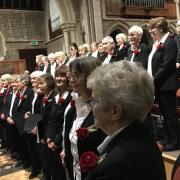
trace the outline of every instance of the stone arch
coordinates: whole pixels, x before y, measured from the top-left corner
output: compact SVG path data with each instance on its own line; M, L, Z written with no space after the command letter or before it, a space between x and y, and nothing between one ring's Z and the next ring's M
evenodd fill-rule
M60 11L60 15L61 21L62 23L73 22L75 21L75 14L71 0L56 0L58 6Z
M113 31L118 30L119 30L124 33L127 34L129 27L129 25L122 21L120 21L113 23L109 23L107 27L106 27L104 32L104 36L110 35Z
M6 55L6 49L5 36L4 36L2 31L0 31L0 57L5 57Z

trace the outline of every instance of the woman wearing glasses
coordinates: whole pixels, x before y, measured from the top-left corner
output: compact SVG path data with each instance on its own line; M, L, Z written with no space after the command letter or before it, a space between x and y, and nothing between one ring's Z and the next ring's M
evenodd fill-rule
M80 58L72 62L69 67L70 69L70 82L74 92L78 94L78 96L73 96L74 101L75 99L76 115L72 119L68 121L65 119L65 132L64 137L66 137L64 140L64 149L65 155L64 159L66 167L67 167L72 180L82 180L86 177L87 173L86 169L82 169L84 168L79 166L81 164L80 160L83 153L91 151L97 155L97 147L103 140L105 136L102 131L98 130L93 127L94 121L93 113L89 104L89 100L92 93L87 89L86 84L87 77L95 68L101 64L101 62L90 56L86 57ZM72 156L71 161L69 160Z
M154 80L155 92L155 98L159 106L161 112L164 118L164 126L165 132L164 139L160 140L160 144L164 146L162 150L165 151L170 151L178 149L179 143L179 128L178 121L176 115L176 91L177 85L176 64L177 48L176 43L169 31L169 25L168 20L162 17L158 17L160 18L155 18L150 20L149 28L150 28L151 37L153 38L154 42L151 53L150 53L148 61L148 73L152 76Z
M121 61L99 67L88 76L87 85L88 88L92 89L92 96L94 104L93 111L95 122L95 126L105 132L108 136L98 148L100 155L96 160L93 156L89 156L89 161L94 163L94 168L88 175L87 180L161 180L165 180L166 178L164 165L160 150L149 133L144 127L142 122L143 122L153 103L154 90L152 78L148 74L143 68L138 66L136 63L132 63L125 61Z

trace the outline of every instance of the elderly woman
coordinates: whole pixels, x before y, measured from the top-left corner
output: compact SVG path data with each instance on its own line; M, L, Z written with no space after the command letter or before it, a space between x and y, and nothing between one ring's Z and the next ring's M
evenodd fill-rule
M118 47L116 50L118 55L118 58L121 60L125 59L126 57L127 59L127 54L129 46L127 43L127 37L124 33L120 33L116 35L116 40Z
M100 154L99 158L94 159L94 155L89 156L89 158L93 157L94 167L95 169L90 172L86 180L117 180L121 179L126 180L130 180L134 179L139 180L166 180L165 170L162 157L158 147L151 137L141 124L152 106L154 93L153 83L152 79L143 68L138 66L136 63L132 63L125 61L121 61L121 62L110 64L97 68L88 78L87 87L92 89L92 98L91 103L95 120L95 126L103 130L108 136L98 148ZM84 154L84 166L88 167L90 165L85 163L87 158Z
M153 47L151 52L149 56L148 65L148 71L150 75L154 77L155 93L155 97L158 104L161 112L164 118L164 126L166 134L165 133L164 139L159 143L164 145L163 151L169 151L178 149L180 132L178 122L176 115L176 91L177 85L176 68L176 64L177 48L176 43L169 31L169 27L168 20L164 18L160 17L156 18L150 20L149 26L151 35L154 41Z
M127 60L131 62L136 62L140 64L146 69L147 69L148 58L150 50L149 49L144 43L141 43L141 41L143 34L143 29L140 27L135 25L131 27L128 32L128 39L130 46L130 48L128 50Z
M37 138L36 134L37 128L36 126L27 134L26 139L27 139L26 143L28 148L29 156L30 154L31 166L31 174L29 175L29 179L31 179L37 176L39 173L41 169L41 165L40 156L39 152L40 152L39 148L40 148L38 143L37 145ZM32 103L31 101L32 107L31 105L31 110L25 114L25 118L26 120L29 116L29 114L40 114L41 110L40 108L42 103L42 100L44 96L44 94L38 92L38 79L41 75L45 74L41 71L35 71L31 73L30 78L32 86L34 93L32 97Z
M64 146L65 156L64 160L67 167L72 180L83 180L87 176L87 172L82 169L80 165L80 159L82 154L87 151L92 151L97 155L97 147L103 140L105 136L101 131L93 128L94 120L93 114L88 102L91 94L89 90L87 89L86 85L86 81L87 77L95 68L101 64L100 61L93 57L89 56L77 59L70 64L70 69L71 77L70 79L73 90L75 92L79 95L77 96L72 96L75 101L76 112L76 116L69 119L69 121L65 120L65 132L64 137L68 137L64 139ZM82 136L84 131L86 131L86 136Z

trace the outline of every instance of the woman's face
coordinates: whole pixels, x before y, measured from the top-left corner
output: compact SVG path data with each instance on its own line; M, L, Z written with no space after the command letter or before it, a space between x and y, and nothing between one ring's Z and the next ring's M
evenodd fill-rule
M105 133L109 131L108 130L111 125L111 118L112 120L111 112L112 110L110 109L106 110L102 109L102 107L98 99L95 95L96 94L92 93L92 100L89 101L91 101L93 105L91 105L91 106L93 110L93 112L95 124L96 127L102 129Z
M37 77L31 77L31 79L32 87L37 88L38 86L38 81Z
M26 86L25 82L23 82L19 80L17 80L17 86L19 91L23 91Z
M9 86L9 82L6 80L2 80L2 87L7 88Z
M69 52L70 56L75 56L77 52L77 51L72 45L69 49Z
M62 90L61 89L67 88L68 84L68 81L66 76L61 75L56 77L55 76L56 83L58 90Z
M46 94L50 91L48 91L49 89L47 85L47 83L44 78L39 78L38 83L39 84L38 87L40 91Z
M73 69L72 70L70 73L71 74L70 77L70 84L73 89L73 91L78 93L80 96L86 89L86 85L85 78L84 74L77 72L77 70Z
M121 37L117 37L116 40L116 41L119 46L124 43L123 39Z
M153 40L156 41L160 40L161 38L161 33L159 29L157 28L153 28L155 29L152 29L149 31Z
M85 56L86 55L84 47L79 47L79 53L81 57Z
M130 45L137 45L139 43L140 37L139 33L135 32L132 32L128 34L128 40Z

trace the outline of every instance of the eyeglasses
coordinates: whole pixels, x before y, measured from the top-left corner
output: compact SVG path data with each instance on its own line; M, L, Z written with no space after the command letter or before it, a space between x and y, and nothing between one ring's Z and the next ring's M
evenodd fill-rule
M155 28L150 30L149 29L149 33L153 35L156 35L157 33L157 29Z

